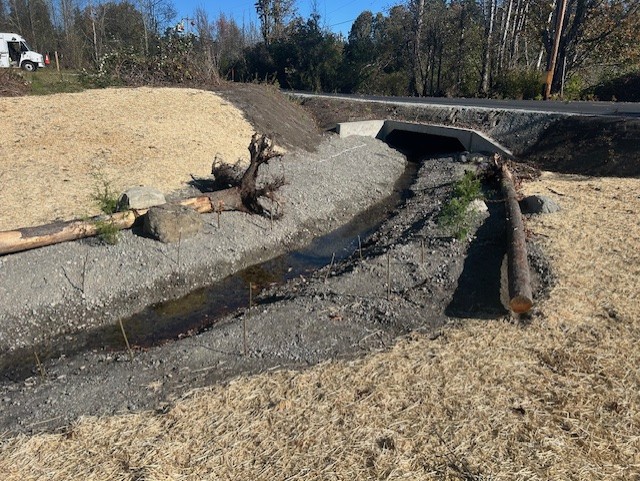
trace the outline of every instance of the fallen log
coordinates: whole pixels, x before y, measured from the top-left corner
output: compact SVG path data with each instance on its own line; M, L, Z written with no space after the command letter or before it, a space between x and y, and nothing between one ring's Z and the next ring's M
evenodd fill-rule
M527 253L523 219L517 199L513 177L507 166L501 165L502 175L501 185L505 200L507 224L507 238L508 244L507 249L508 271L509 306L513 312L520 314L528 312L533 307L533 299L530 278L530 272Z
M239 211L263 215L265 211L258 201L259 197L271 197L274 191L285 183L282 179L259 188L255 185L259 166L268 162L268 160L279 155L272 150L272 142L267 136L255 134L249 146L252 161L237 186L182 200L176 203L191 208L200 213L231 211ZM131 228L139 218L147 213L148 209L122 211L109 215L99 215L88 219L67 221L32 227L0 232L0 255L8 254L59 243L98 235L102 226L107 224L121 230Z
M120 230L131 228L135 224L136 220L146 214L149 209L139 209L120 212L109 215L99 215L87 219L58 222L34 227L23 228L0 232L0 255L8 254L59 243L98 235L102 225L108 224ZM182 200L176 203L192 208L200 213L204 213L228 211L249 211L243 205L239 188L232 188Z

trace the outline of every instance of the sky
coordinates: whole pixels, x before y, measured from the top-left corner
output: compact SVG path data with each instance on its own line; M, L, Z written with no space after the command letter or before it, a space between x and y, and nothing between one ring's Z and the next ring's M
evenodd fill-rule
M362 12L367 10L386 13L390 6L403 2L400 0L314 0L321 17L320 21L321 25L337 33L342 33L347 36L354 20ZM210 19L216 18L221 13L234 18L238 24L242 26L243 18L246 25L253 21L258 27L258 20L255 7L256 0L174 0L174 4L178 13L178 18L191 18L197 7L202 7L208 12ZM313 0L296 0L298 13L304 18L308 18L312 10Z

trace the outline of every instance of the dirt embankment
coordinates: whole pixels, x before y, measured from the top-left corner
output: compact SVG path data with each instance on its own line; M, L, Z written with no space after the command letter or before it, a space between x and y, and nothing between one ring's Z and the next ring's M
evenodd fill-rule
M625 118L612 118L484 109L387 104L380 102L363 102L321 97L302 99L303 106L313 112L322 128L333 128L337 122L378 119L393 119L477 129L484 132L513 151L518 160L535 166L541 169L564 173L628 177L640 176L640 120Z
M254 129L243 117L242 112L212 93L186 89L161 89L142 88L93 90L80 93L33 97L1 98L0 177L3 187L0 193L0 231L99 214L98 204L92 198L106 181L116 194L136 185L152 186L166 193L184 186L190 179L190 174L201 176L210 174L213 157L218 154L230 162L248 158L247 146Z

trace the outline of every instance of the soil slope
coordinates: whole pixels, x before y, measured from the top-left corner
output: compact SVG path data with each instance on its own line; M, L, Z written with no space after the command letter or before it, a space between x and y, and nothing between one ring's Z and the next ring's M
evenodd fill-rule
M201 176L209 174L214 156L220 155L229 162L248 158L247 148L253 129L240 111L213 93L195 90L138 88L94 90L75 94L61 94L39 97L0 98L0 179L3 185L0 195L0 230L41 224L57 220L98 214L99 210L92 198L104 179L116 193L138 185L152 186L166 193L181 187L190 180L190 174Z

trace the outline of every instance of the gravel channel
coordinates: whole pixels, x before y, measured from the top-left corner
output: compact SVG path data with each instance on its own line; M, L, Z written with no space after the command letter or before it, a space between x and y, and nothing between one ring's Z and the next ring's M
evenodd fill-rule
M390 194L395 181L405 168L405 157L378 140L357 137L344 139L332 136L314 153L294 153L272 161L262 173L265 178L284 174L288 184L281 189L283 216L271 226L269 219L232 212L222 214L219 229L215 214L205 215L206 230L194 238L184 240L179 244L162 244L129 231L125 232L116 246L102 245L94 239L72 242L0 257L0 352L36 345L64 335L115 321L138 311L147 305L178 297L196 288L220 279L246 266L258 263L301 245L316 235L330 231L370 205Z
M391 193L396 179L405 171L406 159L377 140L358 137L343 139L331 136L315 154L294 154L269 167L272 174L284 172L290 183L283 189L284 215L271 230L269 220L240 214L224 214L219 230L214 216L208 217L208 232L183 243L177 264L177 246L165 246L127 232L119 245L108 247L91 242L77 242L2 258L3 288L14 296L15 302L2 301L4 355L0 381L0 431L27 433L63 429L82 415L105 415L151 409L163 412L194 389L268 369L301 368L335 358L350 358L389 347L398 337L419 329L437 337L445 325L460 322L470 313L492 317L508 314L501 302L501 262L504 255L504 213L501 203L489 203L489 212L476 217L474 233L460 242L438 226L437 215L451 193L453 181L475 165L463 164L450 157L423 159L404 201L361 246L346 259L280 285L263 290L250 309L244 308L222 317L210 329L153 347L134 349L132 359L125 350L95 348L47 359L39 367L34 354L62 337L68 342L101 324L110 323L149 303L172 297L303 244L316 235L331 230ZM82 292L80 272L88 251L92 263ZM27 360L29 368L18 373L7 363ZM547 266L541 256L533 269L544 277ZM30 285L39 281L40 290Z

